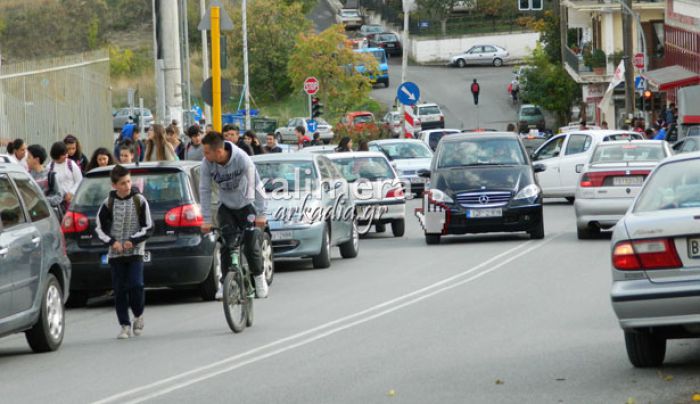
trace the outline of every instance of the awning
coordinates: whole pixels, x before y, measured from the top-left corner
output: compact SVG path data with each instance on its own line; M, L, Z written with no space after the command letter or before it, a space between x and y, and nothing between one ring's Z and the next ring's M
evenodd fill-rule
M647 80L648 86L652 91L664 91L680 87L698 84L700 84L700 75L686 69L677 65L675 65L659 69L648 71L641 74L644 79Z

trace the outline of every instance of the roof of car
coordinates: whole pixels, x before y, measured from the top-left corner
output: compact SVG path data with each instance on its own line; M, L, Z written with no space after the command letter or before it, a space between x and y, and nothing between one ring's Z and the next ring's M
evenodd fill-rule
M454 134L447 137L442 138L441 142L454 142L473 139L478 138L487 138L492 139L496 138L511 139L518 139L519 135L513 132L461 132L463 133Z
M350 116L369 115L373 115L373 113L369 111L355 111L351 112L348 112L347 115Z
M438 104L430 102L420 102L422 103L418 103L417 102L416 107L435 106L438 106Z
M0 162L0 172L3 173L27 173L26 169L19 165L14 163L10 163Z
M378 145L396 143L411 143L409 142L418 143L424 146L424 142L418 139L407 139L397 138L395 139L382 139L371 141L370 140L369 144L376 144Z
M556 135L555 136L563 135L578 134L585 134L597 137L602 137L612 135L622 134L626 134L642 136L641 134L630 130L612 130L609 129L605 130L574 130Z
M599 146L603 147L607 147L617 145L662 145L667 142L661 140L657 140L635 139L630 140L622 140L610 141L602 143L601 142Z
M458 129L448 128L437 128L439 129L435 129L423 130L418 133L421 134L429 134L437 132L439 133L446 132L460 133L462 131Z
M380 152L364 151L354 151L352 152L343 152L327 154L325 156L331 160L335 159L346 158L356 158L377 157L386 159L385 154Z
M123 166L131 170L138 169L173 168L181 169L183 171L189 168L200 165L202 161L183 160L181 161L169 161L149 162L145 162L129 164L124 164ZM98 175L111 172L113 165L110 166L95 168L84 175L88 176Z
M700 151L692 151L694 152L683 153L669 156L659 164L664 165L669 163L673 163L688 160L696 160L700 159Z
M269 153L266 154L251 156L252 162L262 162L285 161L311 161L320 156L322 154L310 153Z

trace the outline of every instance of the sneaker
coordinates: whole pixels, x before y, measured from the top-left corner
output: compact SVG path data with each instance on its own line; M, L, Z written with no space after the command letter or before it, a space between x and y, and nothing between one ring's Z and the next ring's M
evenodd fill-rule
M143 315L138 317L137 316L134 320L133 325L133 334L136 336L140 336L144 327L144 322Z
M220 284L215 295L215 300L220 301L223 299L223 288L221 284Z
M131 331L130 326L126 325L122 325L121 328L121 332L118 334L117 339L128 339L131 335Z
M259 298L266 298L268 295L268 285L264 274L260 274L262 275L256 276L254 277L256 293L256 297Z

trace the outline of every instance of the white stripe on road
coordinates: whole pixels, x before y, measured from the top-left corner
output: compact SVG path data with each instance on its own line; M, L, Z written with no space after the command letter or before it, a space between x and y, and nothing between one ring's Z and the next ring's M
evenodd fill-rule
M185 372L96 401L92 404L104 404L117 402L134 404L143 402L209 379L217 376L303 346L337 333L373 320L436 295L468 283L500 268L515 260L536 250L561 235L557 234L509 257L489 268L465 279L457 281L457 279L467 276L480 269L533 243L529 241L514 247L465 271L428 286L358 312L276 341L214 363ZM251 356L265 350L308 335L323 331L306 339L266 353L261 354L241 362L231 363L246 357ZM385 307L420 294L422 295L384 310L379 310ZM331 329L335 325L357 317L363 318ZM144 395L144 391L159 388L151 393ZM207 372L200 376L192 378L193 374ZM365 316L373 311L380 311L371 315ZM436 289L431 292L422 294L432 289ZM442 287L445 283L452 284ZM222 366L227 366L220 369L215 369ZM128 399L135 396L139 398Z

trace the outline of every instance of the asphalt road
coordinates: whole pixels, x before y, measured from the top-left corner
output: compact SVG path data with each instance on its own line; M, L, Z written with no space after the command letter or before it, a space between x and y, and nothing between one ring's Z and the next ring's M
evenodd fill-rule
M545 207L546 239L532 242L523 235L496 235L447 238L440 246L426 246L415 218L409 217L404 238L374 234L362 240L359 258L343 261L335 249L331 269L312 270L309 262L289 262L280 264L268 299L255 301L256 324L237 336L228 330L219 302L203 303L192 293L166 290L148 291L145 335L129 340L115 340L118 328L110 299L93 301L87 308L68 311L66 341L58 352L39 355L30 353L21 334L0 340L0 403L102 403L147 402L384 403L624 403L632 396L639 403L687 402L698 382L699 346L695 341L671 341L666 366L660 370L635 370L627 361L623 340L609 303L609 240L576 241L573 206L555 201Z

